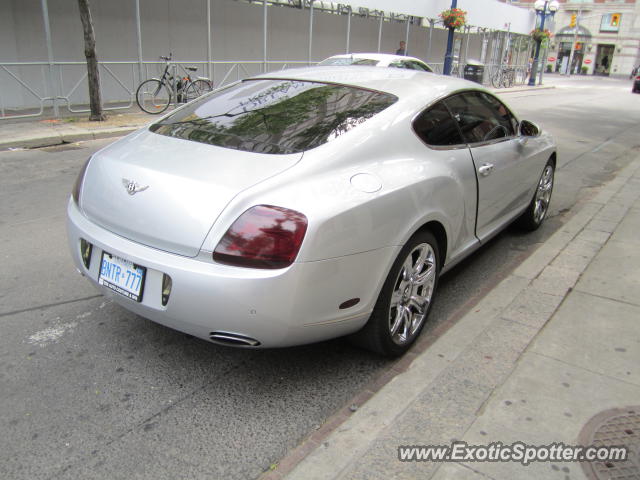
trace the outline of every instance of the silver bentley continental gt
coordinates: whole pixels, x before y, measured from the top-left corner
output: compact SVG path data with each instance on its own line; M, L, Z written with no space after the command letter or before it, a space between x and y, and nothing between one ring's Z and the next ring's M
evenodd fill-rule
M402 355L416 339L424 325L437 289L439 276L514 220L529 231L538 228L547 214L554 181L557 149L551 136L532 123L518 118L506 104L475 83L416 71L357 66L304 68L261 75L206 95L94 154L81 169L68 204L68 235L72 256L79 271L107 296L129 310L161 324L218 344L259 348L292 346L351 334L358 344L388 356Z

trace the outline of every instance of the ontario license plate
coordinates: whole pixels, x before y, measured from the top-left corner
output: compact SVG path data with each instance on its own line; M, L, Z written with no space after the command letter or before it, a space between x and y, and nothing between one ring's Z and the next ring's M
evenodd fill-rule
M107 287L122 295L127 297L139 303L142 299L146 269L128 260L103 252L98 283Z

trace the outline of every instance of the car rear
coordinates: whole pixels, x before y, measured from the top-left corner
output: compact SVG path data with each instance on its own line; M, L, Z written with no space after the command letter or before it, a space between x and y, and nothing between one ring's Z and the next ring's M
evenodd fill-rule
M304 343L349 333L362 324L369 315L366 304L353 311L340 311L339 305L345 300L342 282L361 285L362 293L375 291L377 278L370 276L364 284L356 279L366 275L372 264L386 265L390 251L372 252L319 262L297 262L296 256L303 243L308 219L294 208L295 200L288 205L263 205L258 202L229 218L229 206L242 194L294 167L307 151L347 133L396 101L393 95L342 85L283 79L259 80L244 83L201 99L95 154L84 166L68 205L68 235L72 256L79 271L109 297L131 311L178 330L220 343L249 346L282 346ZM323 287L321 298L310 285Z

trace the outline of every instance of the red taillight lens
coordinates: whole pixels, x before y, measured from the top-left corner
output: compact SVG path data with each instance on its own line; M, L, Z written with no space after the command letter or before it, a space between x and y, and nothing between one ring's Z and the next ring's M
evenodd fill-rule
M79 205L79 199L81 187L84 179L85 173L91 158L88 158L85 162L80 171L75 181L72 191L72 196L76 204Z
M276 206L259 205L251 208L243 213L232 225L220 241L213 254L213 259L218 262L230 265L254 268L271 269L283 268L292 264L298 253L305 235L307 227L307 217L299 212Z

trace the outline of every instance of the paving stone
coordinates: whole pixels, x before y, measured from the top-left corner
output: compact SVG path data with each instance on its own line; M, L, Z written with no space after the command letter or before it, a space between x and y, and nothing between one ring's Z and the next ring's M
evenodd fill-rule
M599 220L595 217L587 226L589 229L599 231L611 233L614 231L618 224L619 223L603 220Z
M532 283L533 287L538 291L552 295L565 295L576 283L581 272L565 268L563 268L550 265L546 267L538 277Z
M560 303L564 297L542 292L531 287L523 291L512 303L502 315L503 318L527 325L534 328L539 329L546 323Z
M638 341L638 330L640 326L640 306L635 306L574 291L564 302L555 315L553 321L543 330L530 347L530 351L560 360L569 364L640 385L640 365L637 361L640 357L640 341Z
M640 257L638 253L638 244L633 242L618 241L611 239L600 253L591 263L576 286L579 291L634 304L640 306Z

